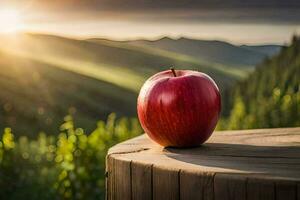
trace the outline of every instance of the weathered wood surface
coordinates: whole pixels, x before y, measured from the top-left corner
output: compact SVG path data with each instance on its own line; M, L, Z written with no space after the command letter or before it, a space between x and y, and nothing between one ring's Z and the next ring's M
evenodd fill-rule
M186 149L164 148L154 143L145 135L140 136L119 144L110 149L107 158L107 199L120 199L124 200L131 199L151 199L174 200L178 199L229 200L233 199L262 200L300 200L300 128L285 128L281 129L269 129L215 132L211 138L201 147Z

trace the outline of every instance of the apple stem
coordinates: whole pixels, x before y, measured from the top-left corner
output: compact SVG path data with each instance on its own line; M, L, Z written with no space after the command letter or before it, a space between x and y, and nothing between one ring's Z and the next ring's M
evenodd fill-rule
M176 77L177 77L175 70L172 66L170 69L172 72L175 78Z

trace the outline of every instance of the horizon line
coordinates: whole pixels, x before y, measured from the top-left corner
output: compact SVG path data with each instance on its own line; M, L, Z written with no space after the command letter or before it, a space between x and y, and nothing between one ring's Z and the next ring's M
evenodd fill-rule
M22 34L51 36L78 40L91 40L95 39L112 41L117 42L126 42L142 40L144 41L155 42L164 39L177 40L186 39L203 41L212 42L222 42L237 46L247 45L254 46L263 46L272 45L285 46L289 43L290 43L292 38L295 34L299 36L300 34L294 33L290 35L290 40L287 42L281 42L283 43L277 42L256 43L250 42L235 42L228 39L215 37L216 38L207 39L209 38L193 37L184 35L176 36L171 36L167 34L164 34L156 36L151 37L141 36L125 37L122 39L115 38L113 37L103 36L95 34L95 35L92 34L88 36L79 36L75 34L65 34L57 33L42 31L28 31L24 30L22 31L18 31L14 33L1 33L0 31L0 36L10 36Z

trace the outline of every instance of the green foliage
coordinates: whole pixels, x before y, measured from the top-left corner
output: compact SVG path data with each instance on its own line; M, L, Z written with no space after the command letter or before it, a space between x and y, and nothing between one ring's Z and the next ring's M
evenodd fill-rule
M16 139L9 128L5 129L0 141L0 199L81 199L104 199L105 177L105 158L108 148L117 143L140 134L141 130L137 119L122 118L117 120L115 114L110 114L106 122L99 121L95 130L91 134L86 134L83 129L75 127L73 120L71 116L67 116L60 128L61 132L58 136L48 136L44 133L40 133L36 139L30 139L25 136L22 136Z
M280 127L287 127L300 126L300 38L295 36L290 46L284 48L278 55L266 60L250 75L248 79L237 84L236 86L229 96L233 97L225 104L225 108L231 107L228 112L229 116L221 121L218 127L220 129L246 129L257 128Z

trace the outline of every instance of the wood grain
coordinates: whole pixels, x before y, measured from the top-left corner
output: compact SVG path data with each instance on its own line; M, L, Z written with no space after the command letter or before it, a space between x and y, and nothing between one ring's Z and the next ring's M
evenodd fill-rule
M300 200L300 183L298 183L297 186L297 200Z
M154 143L145 135L134 138L112 147L109 151L107 159L107 199L192 199L241 199L252 200L256 199L273 200L277 199L292 200L300 200L300 128L281 128L279 129L267 129L236 131L229 131L215 132L207 143L199 147L187 149L164 148Z
M246 177L237 175L229 174L216 174L214 180L214 188L215 200L246 200Z
M114 180L113 187L113 195L115 200L131 200L132 193L131 190L131 166L130 168L131 162L122 160L119 160L115 159L114 162L114 168L113 182Z
M210 173L200 172L202 173L197 172L181 170L180 173L180 199L183 200L197 199L198 200L213 200L214 198L213 184L215 183L213 181L214 177L214 173Z
M171 169L160 168L155 166L153 168L153 199L156 200L162 200L160 199L167 200L179 200L179 196L180 192L179 187L180 189L179 180L179 171Z
M152 165L144 164L133 162L131 163L132 179L132 199L135 200L143 199L144 200L152 200Z
M275 199L275 184L272 180L266 179L258 179L248 178L247 183L247 200L271 200Z
M113 187L114 181L114 168L113 170L114 164L114 159L109 156L107 156L106 159L106 173L105 171L106 179L106 198L107 200L111 200L114 199L114 189L113 191L114 185Z
M278 180L276 183L276 200L297 200L297 183L292 181Z

